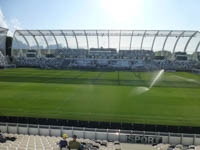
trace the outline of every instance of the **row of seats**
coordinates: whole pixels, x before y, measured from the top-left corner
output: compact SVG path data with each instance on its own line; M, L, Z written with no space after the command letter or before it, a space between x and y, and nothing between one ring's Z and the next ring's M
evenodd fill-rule
M194 65L195 67L195 62L191 61L175 61L177 60L173 61L165 60L161 60L159 61L154 61L154 63L157 67L158 68L162 69L163 68L167 70L174 70L172 69L181 70L189 70L193 68Z
M81 57L85 56L86 57L99 57L97 56L106 57L110 57L114 56L121 57L131 57L148 56L152 57L154 56L154 52L153 51L145 50L119 50L118 54L117 51L109 50L105 49L107 50L98 49L87 51L89 50L75 49L70 49L66 50L62 49L57 49L55 53L55 56L62 56L69 57L67 56Z
M17 66L33 67L38 67L46 69L55 69L76 68L109 68L130 69L138 69L149 70L147 69L154 70L162 69L169 70L188 70L192 69L195 65L195 62L189 61L184 61L180 62L180 61L160 60L138 60L118 59L90 59L78 58L74 59L70 58L47 58L43 57L39 58L33 58L19 57L15 59L15 62Z
M16 140L14 141L7 141L4 143L0 143L0 150L60 150L60 148L58 144L59 142L62 138L53 136L54 137L46 136L31 135L13 134L8 134L4 133L3 135L6 137L16 137ZM104 140L93 140L80 138L76 140L81 143L83 146L83 150L121 150L121 145L118 141L112 142ZM67 138L68 143L73 139L71 138Z
M128 56L126 57L131 56L146 56L147 55L153 57L154 56L154 52L149 50L119 50L119 55L122 56Z
M94 49L89 50L83 49L57 49L53 50L40 50L41 56L52 57L71 58L105 58L109 59L112 58L119 59L124 59L131 58L138 59L153 58L154 56L154 52L149 50L120 50L117 52L116 50L108 49L98 49L92 50ZM14 54L20 56L18 55L22 56L23 55L27 57L35 57L39 55L38 51L34 50L23 50L23 52L18 51L14 51Z
M123 143L121 143L117 141L95 140L79 138L76 140L81 143L83 146L83 150L200 150L200 146L190 145L185 145L177 144L179 145L161 144L153 144L155 145L143 144ZM61 137L49 136L30 135L16 134L10 134L4 133L3 135L7 137L16 137L16 141L7 141L4 143L0 143L0 150L60 150L60 149L57 143L62 139ZM72 140L72 138L67 138L68 142ZM63 148L62 150L68 150L67 148Z

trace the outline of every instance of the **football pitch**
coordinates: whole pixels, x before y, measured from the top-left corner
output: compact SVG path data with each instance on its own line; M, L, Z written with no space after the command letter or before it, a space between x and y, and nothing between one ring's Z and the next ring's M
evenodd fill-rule
M0 70L0 116L17 116L66 119L81 120L96 121L129 122L150 124L179 125L200 126L200 75L182 72L165 72L154 86L149 89L150 84L157 74L159 72L139 72L117 71L110 71L62 70L45 70L29 68L18 68L14 69Z

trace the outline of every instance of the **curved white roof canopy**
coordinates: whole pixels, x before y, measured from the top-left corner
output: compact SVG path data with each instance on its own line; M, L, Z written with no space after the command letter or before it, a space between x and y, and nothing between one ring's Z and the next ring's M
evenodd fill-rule
M118 50L141 50L164 51L169 51L173 53L178 51L190 53L190 54L197 51L200 51L200 31L175 30L17 30L14 34L12 50L16 50L29 49L43 50L70 49L79 49L102 48L100 47L107 48L114 48Z

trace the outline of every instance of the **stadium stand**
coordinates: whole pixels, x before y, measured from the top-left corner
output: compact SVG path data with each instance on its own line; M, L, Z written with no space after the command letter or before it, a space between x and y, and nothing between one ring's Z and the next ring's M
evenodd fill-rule
M12 55L18 67L19 66L38 67L48 69L52 68L56 69L79 68L98 68L121 69L130 69L137 70L137 69L146 71L151 70L156 70L160 69L182 71L189 71L197 65L198 55L199 44L191 46L190 42L199 39L200 35L198 31L169 31L165 30L155 31L136 31L138 30L130 31L102 31L84 30L84 32L81 30L53 30L49 31L35 30L17 30L14 35L14 39L12 47ZM172 44L167 40L174 37L179 37L170 50L166 45ZM184 48L180 49L179 45L181 44L179 38L188 38ZM125 36L129 36L130 41L117 41L111 39L119 36L119 40ZM50 36L54 36L56 45L52 45L45 36ZM154 39L149 47L144 44L145 40L154 37ZM165 37L163 44L158 46L157 39ZM142 38L141 42L135 43L131 38ZM191 53L194 52L194 59L189 59L187 52ZM43 38L46 44L41 45L41 42L37 42L39 38ZM108 37L108 41L101 41L101 37ZM134 44L141 44L140 48L134 48ZM59 41L56 37L64 37L65 40ZM29 41L27 37L33 37L34 40ZM155 50L160 46L161 51L153 51ZM89 40L89 36L92 36L93 40ZM119 42L119 47L114 44ZM85 37L85 41L80 37ZM125 44L128 48L124 49ZM109 46L114 45L116 46Z
M95 68L118 69L128 69L144 71L162 69L180 71L191 71L196 65L198 61L198 55L199 44L198 43L191 45L190 42L198 41L200 35L198 31L169 31L165 30L151 31L152 30L142 31L133 30L127 31L114 31L110 30L109 32L105 31L91 30L53 30L49 31L35 30L17 30L14 35L14 39L12 47L12 55L18 67L38 67L48 69L52 68L55 69L80 68ZM187 41L183 49L176 45L181 45L181 41L177 40L180 38L186 38ZM126 36L130 37L130 41L117 41L111 39L118 38L120 39ZM153 43L148 46L144 43L146 39L154 37ZM50 36L54 36L56 45L54 45L44 36ZM178 37L176 41L172 44L167 40L174 37ZM193 52L195 58L191 59L187 56ZM133 38L141 39L139 43L132 41ZM42 44L37 40L42 38L46 41ZM59 41L57 37L64 37L65 40ZM158 43L159 39L160 38L164 39L163 43ZM106 37L107 41L102 41L100 37ZM29 41L27 37L33 37L34 40ZM136 43L140 45L140 49L135 47ZM85 37L85 41L80 37ZM169 48L169 44L173 45ZM93 39L91 41L90 35Z
M97 140L86 139L82 138L78 138L77 141L81 144L82 150L199 150L200 146L191 145L173 144L174 145L166 144L152 144L154 145L146 144L141 144L125 143L121 143L117 141ZM62 138L61 137L53 136L46 136L32 135L16 134L12 134L4 133L4 136L8 138L14 137L17 139L14 141L8 141L8 140L4 143L0 143L0 149L3 150L60 150L58 143ZM68 143L73 139L70 137L68 138L67 139ZM62 150L68 150L68 148L62 148Z
M139 60L119 59L102 59L84 58L86 59L78 58L62 58L64 59L58 58L48 58L44 57L38 58L33 58L19 57L15 59L15 62L18 67L37 67L45 69L56 69L77 68L88 68L86 69L93 68L100 68L123 69L127 69L148 71L148 69L155 70L163 69L167 70L184 71L191 71L192 67L193 69L196 63L193 61L185 61L173 60L175 61L169 60Z
M69 69L73 68L84 69L112 69L144 71L159 70L161 69L177 71L191 71L199 67L200 54L197 52L200 44L198 42L193 48L190 44L191 41L199 41L199 31L121 31L101 31L79 30L75 31L69 30L53 30L49 31L35 30L17 30L14 35L12 47L12 53L13 63L18 67L35 67L45 69ZM65 122L60 121L60 126L51 126L47 119L39 119L33 123L30 121L26 124L20 124L20 118L11 118L12 125L9 121L1 122L0 127L3 131L3 135L7 137L15 137L16 141L7 141L4 143L0 143L0 150L58 150L60 149L57 143L61 140L61 135L65 132L69 134L68 143L74 134L78 135L78 140L83 146L85 150L171 150L182 150L199 149L200 140L199 129L191 128L184 129L184 127L134 124L123 124L103 122L85 122L70 120L66 124L70 126L64 126ZM0 52L0 67L6 67L9 63L2 50ZM179 43L179 38L187 38L187 41L183 48L178 47ZM173 45L171 49L166 46L171 44L168 39L172 37L178 37ZM139 48L135 45L133 38L140 37ZM56 45L53 45L47 36L54 36ZM160 36L165 40L160 46L156 46L159 42L157 40ZM148 47L145 44L145 39L153 38ZM130 41L124 42L121 38L125 36L130 37ZM191 59L187 56L193 52L195 58ZM63 37L63 43L57 39L57 36ZM110 40L114 37L119 37L120 41ZM99 40L106 35L107 41ZM85 42L81 41L79 37L85 37ZM90 40L89 36L94 37L93 41ZM155 52L161 51L160 56ZM31 41L27 37L32 37ZM167 56L161 52L166 52ZM77 124L77 128L72 126ZM124 131L120 129L125 127Z
M63 127L44 125L23 124L7 123L0 123L0 128L3 132L3 136L9 138L14 137L17 139L12 141L8 140L6 142L0 143L0 148L4 149L25 150L29 149L34 150L44 150L48 149L53 150L58 150L59 148L58 142L62 139L63 133L68 135L67 141L69 142L72 138L73 135L77 135L78 139L76 140L81 143L85 150L138 150L188 150L193 149L197 150L200 149L200 136L197 134L190 134L170 133L158 132L136 131L115 130L111 129L110 130L102 129L84 128L61 126Z

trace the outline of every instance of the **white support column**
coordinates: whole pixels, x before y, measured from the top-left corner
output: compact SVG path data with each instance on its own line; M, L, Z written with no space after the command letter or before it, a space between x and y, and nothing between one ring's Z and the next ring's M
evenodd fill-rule
M49 31L54 38L55 41L57 46L57 49L59 49L58 43L54 33L50 30Z
M85 128L86 127L83 127L83 138L85 139L86 138L85 133L86 135Z
M72 30L74 36L76 41L77 47L78 50L79 48L77 37L74 31Z
M89 49L89 44L87 34L85 30L84 29L85 38L86 36L87 46L88 51Z
M181 33L178 37L175 43L173 50L173 54L174 54L177 44L180 38L185 32L184 30L182 33L181 31Z
M168 134L168 144L170 144L170 131Z
M197 144L196 143L196 134L194 134L193 141L193 145Z
M191 39L199 32L197 31L193 33L188 40L184 48L184 52L186 52L186 50L191 40Z
M62 138L63 134L63 126L61 126L60 135Z
M183 144L183 133L181 133L180 142L180 144Z
M141 42L140 50L142 50L143 43L146 32L146 31L145 29Z
M60 31L61 33L64 37L66 44L67 49L69 49L69 47L67 39L63 31L61 29Z
M96 129L95 127L95 140L97 140L97 136Z
M17 122L16 127L16 131L18 135L19 133L19 124Z
M132 44L132 39L134 31L133 29L132 32L130 42L129 50L131 50Z
M154 37L151 48L151 51L153 51L155 41L157 36L158 36L159 32L160 31L157 31Z
M39 123L37 127L38 131L38 135L42 135L40 133L40 126Z
M106 130L106 138L107 142L109 139L108 136L109 138L109 133L107 128Z
M49 134L47 135L52 136L51 131L51 126L49 124L48 131Z
M27 134L30 135L30 128L28 123L27 126Z

